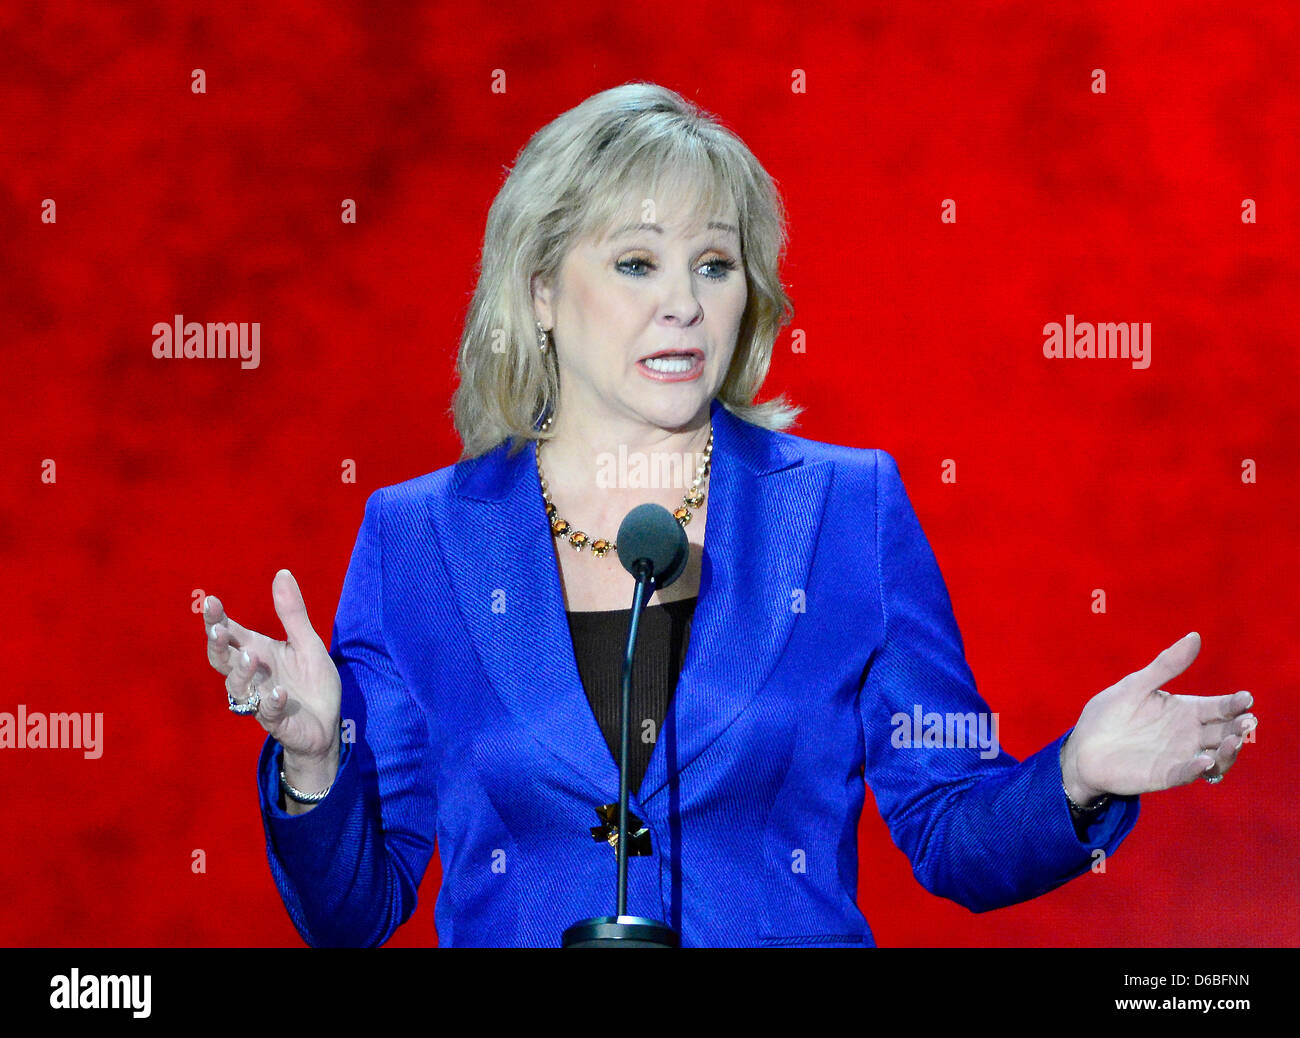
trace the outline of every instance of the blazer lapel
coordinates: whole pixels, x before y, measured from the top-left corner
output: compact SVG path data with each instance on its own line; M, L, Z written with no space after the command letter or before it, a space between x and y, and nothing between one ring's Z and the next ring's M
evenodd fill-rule
M783 438L735 417L716 400L711 404L714 434L700 590L682 672L636 800L648 801L669 783L669 763L675 775L701 754L751 701L774 667L796 621L795 592L804 589L831 475L830 463L807 464L797 440ZM536 471L535 443L531 441L511 459L503 445L454 467L450 495L434 495L429 502L430 519L467 629L493 687L520 724L589 783L593 798L617 797L618 773L584 693L572 649L559 574Z
M507 457L506 444L454 466L450 495L433 495L429 504L433 528L441 546L443 560L472 642L494 689L524 730L528 731L591 785L593 800L618 788L617 771L586 698L576 666L550 530L536 468L535 441L530 441L513 457Z
M716 400L712 404L714 443L708 487L708 510L701 570L701 585L682 671L640 789L640 802L647 803L688 767L750 703L774 668L795 624L797 598L805 588L832 471L829 462L806 463L800 444L737 418Z

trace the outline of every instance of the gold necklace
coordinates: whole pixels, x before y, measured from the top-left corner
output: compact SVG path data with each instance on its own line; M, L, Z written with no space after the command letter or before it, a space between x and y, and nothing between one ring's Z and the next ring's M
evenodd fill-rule
M551 500L540 460L541 441L537 441L536 460L540 484L546 506L546 514L553 536L565 539L574 550L581 551L590 546L593 556L602 557L611 551L617 552L617 544L606 538L592 538L584 532L573 528L569 521L559 516L557 509ZM683 500L683 504L671 513L683 528L688 524L693 516L693 510L703 506L705 499L703 484L708 477L713 446L713 430L710 426L710 435L694 479ZM540 429L544 433L550 426L553 419L549 417Z

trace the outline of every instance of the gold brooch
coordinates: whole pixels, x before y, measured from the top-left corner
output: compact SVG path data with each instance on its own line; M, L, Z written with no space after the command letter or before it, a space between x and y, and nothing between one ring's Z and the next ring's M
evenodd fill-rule
M617 851L619 834L618 829L618 803L599 805L595 810L603 825L591 827L592 838L598 842L604 841ZM628 856L648 856L652 854L650 833L639 818L629 811L628 822L631 833L628 848Z

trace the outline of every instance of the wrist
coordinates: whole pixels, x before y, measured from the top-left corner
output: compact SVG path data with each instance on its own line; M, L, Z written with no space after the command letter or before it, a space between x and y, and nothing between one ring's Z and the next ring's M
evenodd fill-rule
M1090 785L1079 776L1076 754L1072 745L1073 732L1061 748L1060 761L1063 789L1074 810L1086 810L1100 806L1108 797L1105 791Z
M337 741L324 756L296 754L285 748L282 753L282 770L287 781L298 789L308 792L313 792L326 787L332 783L337 774L340 757L340 745Z

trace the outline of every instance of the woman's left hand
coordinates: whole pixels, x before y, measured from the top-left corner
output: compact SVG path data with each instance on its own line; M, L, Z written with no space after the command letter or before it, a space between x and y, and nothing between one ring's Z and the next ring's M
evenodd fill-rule
M1087 703L1061 753L1062 776L1071 799L1082 806L1103 794L1130 795L1152 792L1226 774L1235 761L1246 735L1258 722L1249 711L1254 699L1246 690L1219 696L1172 695L1160 688L1187 669L1200 651L1200 635L1192 632L1161 652L1151 663L1096 695Z

